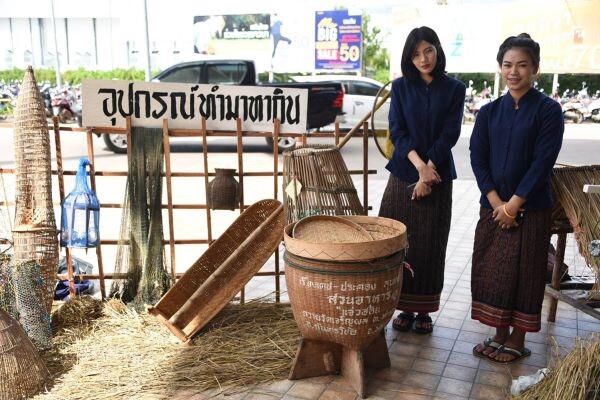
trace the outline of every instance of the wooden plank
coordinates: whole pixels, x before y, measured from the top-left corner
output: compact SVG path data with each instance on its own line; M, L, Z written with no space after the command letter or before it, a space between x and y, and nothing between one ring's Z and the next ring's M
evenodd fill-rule
M204 179L205 187L205 192L206 202L208 205L209 193L208 187L209 181L208 176L208 146L207 142L206 119L202 117L201 125L203 156ZM207 231L209 245L213 241L212 236L212 231L211 212L209 207L207 205L206 209L207 223Z
M97 190L95 176L95 156L93 146L93 134L89 128L87 131L87 148L90 171L89 171L91 188L94 193L97 193ZM97 258L100 284L101 298L103 301L106 297L106 294L102 253L101 242L99 242L95 249Z
M168 123L168 119L164 118L163 121L163 142L165 165L165 171L167 191L167 203L169 230L169 243L170 253L171 275L174 280L175 278L176 264L175 255L174 232L173 204L172 193L171 166L171 159L169 135Z
M105 279L123 279L127 278L127 273L105 273L104 275ZM77 279L99 279L101 275L97 274L76 274L74 277ZM275 276L275 272L258 272L253 276ZM57 278L61 280L68 280L68 274L56 274ZM185 273L176 273L176 278L180 278ZM280 271L279 274L281 276L285 275L284 271Z
M294 380L339 373L341 368L342 346L338 344L330 342L310 339L302 338L299 344L298 348L288 379Z
M558 233L557 247L555 257L555 262L553 268L552 276L551 285L554 290L560 290L560 281L562 277L560 274L560 266L562 266L564 259L566 244L566 233ZM550 307L547 319L548 322L555 322L557 308L557 304L558 298L552 298L550 303Z
M238 163L238 173L239 189L240 193L239 198L239 210L240 214L244 211L244 188L243 169L244 171L243 162L243 153L242 130L242 122L240 118L236 118L236 128L237 142L236 140L237 147L236 147ZM245 286L241 288L240 295L240 303L243 304L245 303ZM274 147L277 147L277 144L274 144Z
M277 200L278 198L279 178L278 180L279 172L279 152L278 143L280 136L280 123L279 119L274 119L273 144L273 157L274 161L273 168L273 198ZM279 245L275 251L274 267L275 269L275 302L280 303L280 294L281 288L279 271L280 273L280 262Z
M363 147L363 171L365 171L363 174L363 214L368 216L368 171L367 173L368 167L368 139L369 125L367 120L363 124L363 139L362 143Z
M64 176L62 173L63 167L63 160L58 116L52 118L53 122L53 126L52 128L54 132L55 142L55 149L57 166L60 202L61 207L65 199ZM67 270L67 277L69 288L69 293L71 299L76 295L73 276L73 265L72 256L69 248L65 248L66 252ZM61 222L57 225L62 225L62 220Z
M599 320L600 320L600 312L581 301L573 298L565 294L560 291L555 289L550 285L546 285L545 292L551 296L555 299L563 301L575 308Z

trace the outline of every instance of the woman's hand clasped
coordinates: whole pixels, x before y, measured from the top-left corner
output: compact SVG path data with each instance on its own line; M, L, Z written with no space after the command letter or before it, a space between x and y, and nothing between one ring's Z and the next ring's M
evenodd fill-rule
M431 186L420 180L416 183L415 189L413 191L411 200L419 200L431 194L432 190Z
M419 181L424 183L430 186L441 182L441 179L438 173L432 163L429 163L424 165L418 170L419 174Z
M515 219L517 214L511 214L507 207L507 203L504 202L494 207L492 217L498 224L502 229L508 229L520 226Z

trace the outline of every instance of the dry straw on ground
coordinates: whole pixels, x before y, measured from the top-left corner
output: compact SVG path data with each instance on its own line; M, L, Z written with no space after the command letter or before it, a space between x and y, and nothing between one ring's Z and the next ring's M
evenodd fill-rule
M299 333L289 305L268 302L263 299L245 304L228 306L196 337L192 346L184 346L157 320L145 313L140 314L117 301L105 303L103 314L98 320L85 320L97 311L97 302L75 299L68 310L69 317L55 315L55 321L63 321L55 336L55 350L42 354L55 382L47 393L39 395L35 399L120 399L125 398L164 399L173 397L176 393L191 393L214 389L218 392L234 392L247 385L286 378L296 350Z
M557 360L556 364L545 379L520 395L510 399L527 400L592 400L600 398L600 335L588 340L577 339L573 348L563 359Z

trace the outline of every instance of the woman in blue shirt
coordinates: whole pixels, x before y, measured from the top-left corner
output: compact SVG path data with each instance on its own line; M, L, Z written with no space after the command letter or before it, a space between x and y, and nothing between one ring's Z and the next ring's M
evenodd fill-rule
M392 157L386 167L391 172L382 200L379 215L401 221L407 226L409 245L406 260L414 268L414 278L405 273L401 295L397 308L402 311L393 322L393 328L402 331L412 330L418 333L428 333L432 331L432 321L428 314L438 310L444 277L445 256L450 226L452 201L452 180L457 179L451 150L459 138L462 122L466 85L445 75L445 56L437 34L430 28L424 26L412 30L406 39L401 60L402 77L392 83L389 117L390 139L394 145Z
M472 318L497 329L495 336L474 347L473 354L500 363L510 363L532 353L525 346L525 333L539 331L541 326L541 312L544 290L553 203L551 173L561 147L564 128L563 115L559 104L532 87L535 76L539 70L540 54L539 44L524 33L506 39L500 47L497 57L502 77L508 88L508 93L482 108L478 114L470 141L471 163L481 194L480 218L476 227L472 265Z

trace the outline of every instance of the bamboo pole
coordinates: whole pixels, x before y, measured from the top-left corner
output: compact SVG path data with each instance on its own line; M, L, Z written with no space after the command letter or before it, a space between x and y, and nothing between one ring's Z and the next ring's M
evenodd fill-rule
M364 215L368 215L368 152L369 124L367 120L363 124L363 186L363 210Z
M91 129L86 131L88 157L90 164L89 163L90 171L90 179L91 189L97 194L97 190L95 176L95 156L93 146L93 138ZM101 245L100 241L95 248L98 263L99 279L100 284L101 296L103 301L106 297L105 281L104 276L103 261Z
M236 142L237 146L238 171L239 173L238 177L240 194L239 199L239 206L240 214L242 214L244 209L244 190L243 167L243 151L242 130L241 119L237 117L236 122L236 132L237 138ZM245 303L245 287L243 287L240 292L240 303L243 304ZM277 147L277 143L274 143L274 147Z
M206 206L207 222L207 234L209 246L212 242L212 227L211 214L210 207L208 207L209 192L208 186L209 182L208 163L208 156L206 128L206 119L203 117L201 121L202 144L203 148L203 160L204 174L205 192L207 207Z
M340 150L349 140L359 129L363 124L365 122L371 117L373 111L371 110L349 131L337 146ZM385 102L390 96L392 92L386 92L375 106L375 110L378 110Z
M174 283L176 276L176 260L175 255L174 232L173 204L172 193L171 157L169 136L168 119L164 118L163 121L163 143L165 163L165 170L167 193L167 207L168 211L169 233L170 262L171 264L171 275Z
M274 120L273 144L273 148L274 162L273 167L274 189L273 187L274 195L274 199L277 200L278 196L278 174L279 150L278 145L280 129L280 123L279 119ZM280 274L279 276L280 268L280 264L279 245L275 250L274 269L275 267L275 301L278 302L280 301Z
M59 125L59 121L57 116L52 117L53 124L53 128L55 139L55 147L57 166L57 173L59 188L60 204L62 207L65 197L64 176L62 172L63 170L63 162L61 142ZM70 248L66 247L65 252L67 268L67 278L69 286L69 291L70 299L74 297L76 293L74 283L74 278L73 263Z

